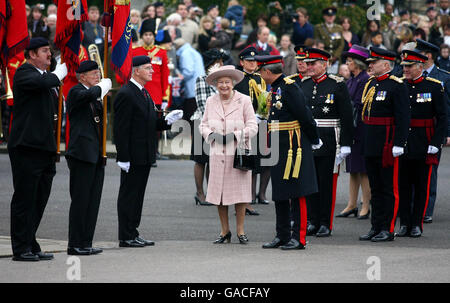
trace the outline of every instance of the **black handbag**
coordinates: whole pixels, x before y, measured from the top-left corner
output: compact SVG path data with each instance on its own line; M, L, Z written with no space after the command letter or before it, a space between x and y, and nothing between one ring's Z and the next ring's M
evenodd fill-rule
M253 170L256 169L256 155L252 154L250 149L246 149L245 147L238 144L234 157L234 159L233 168L245 171ZM243 145L243 130L240 143Z

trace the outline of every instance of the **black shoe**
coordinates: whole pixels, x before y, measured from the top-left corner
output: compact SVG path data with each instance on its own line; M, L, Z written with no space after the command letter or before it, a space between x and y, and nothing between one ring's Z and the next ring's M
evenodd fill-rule
M91 250L88 248L83 248L69 247L67 250L67 254L70 255L89 255L91 254Z
M373 229L371 229L368 233L359 237L359 240L362 241L369 241L375 236L379 233L379 232Z
M316 234L316 237L329 237L331 234L331 230L325 226L323 224L319 229Z
M307 236L311 236L316 234L319 228L312 224L309 224L307 228Z
M31 252L26 252L19 255L14 255L12 259L14 261L38 261L40 260L38 255L36 255Z
M353 217L357 217L358 209L357 207L355 208L345 212L339 213L341 214L336 215L336 217L347 217L352 214L355 216Z
M137 242L139 242L145 245L146 246L154 246L155 244L155 242L154 241L146 240L140 237L136 237L135 240Z
M99 248L87 247L89 248L85 248L90 250L90 254L92 255L99 254L103 252L103 250Z
M259 204L263 204L265 205L269 204L269 201L264 199L261 199L258 195L257 199L257 203Z
M383 242L390 241L394 240L394 233L390 233L389 231L384 230L382 231L371 239L372 242Z
M255 216L259 216L259 214L256 210L252 210L247 208L245 210L245 214L248 215Z
M224 235L225 236L219 235L219 237L212 243L215 244L221 244L225 242L226 240L228 244L229 242L230 244L231 239L231 235L232 235L230 231L228 233Z
M416 238L421 236L422 234L422 232L419 226L414 226L411 228L410 237Z
M363 215L360 215L356 218L359 220L363 220L368 219L370 214L370 209L367 214Z
M204 201L206 202L203 202L199 199L197 195L195 196L194 197L196 204L196 205L207 206L211 206L212 204L208 202Z
M119 243L119 247L132 247L136 248L140 247L144 247L145 245L144 243L136 241L137 240L120 240Z
M303 249L305 249L305 246L300 243L300 242L295 239L290 239L290 241L286 244L279 247L283 250L286 250Z
M404 237L409 236L410 232L409 227L405 225L401 225L399 231L394 235L397 237Z
M39 260L52 260L54 257L54 255L50 253L45 253L41 251L39 252L38 252L33 253L39 257Z
M254 204L253 205L257 203L256 200L257 199L253 200L252 200L250 204Z
M239 240L240 244L247 244L249 241L246 235L244 234L240 235L237 236Z
M425 216L423 222L424 223L432 223L433 221L431 216Z
M276 237L270 242L266 243L262 245L262 248L266 249L273 248L277 248L283 245L287 244L287 242L283 241L277 237Z

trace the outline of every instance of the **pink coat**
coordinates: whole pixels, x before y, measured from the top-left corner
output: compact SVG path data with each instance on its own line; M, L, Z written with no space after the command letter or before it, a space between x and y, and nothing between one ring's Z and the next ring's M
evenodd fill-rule
M211 142L209 163L210 169L206 201L218 205L222 203L224 205L230 205L238 203L251 203L251 191L252 175L251 171L243 171L233 168L234 155L238 144L241 140L243 130L245 145L249 147L249 139L256 135L258 127L250 97L235 91L234 97L227 109L227 113L224 113L219 94L215 94L207 99L206 104L205 112L199 128L201 135L210 143L207 139L210 134L214 132L224 135L233 132L237 141L224 146L215 142Z

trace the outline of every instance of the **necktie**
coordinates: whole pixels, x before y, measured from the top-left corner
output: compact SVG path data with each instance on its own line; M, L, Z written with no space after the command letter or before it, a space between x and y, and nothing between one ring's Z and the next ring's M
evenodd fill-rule
M148 101L152 107L156 110L155 106L148 92L145 88L142 88L142 91L145 97L146 101Z

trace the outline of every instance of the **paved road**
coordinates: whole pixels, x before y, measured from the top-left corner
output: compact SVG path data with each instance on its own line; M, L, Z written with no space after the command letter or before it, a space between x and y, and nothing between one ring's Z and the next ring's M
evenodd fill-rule
M230 220L233 236L231 245L216 246L211 244L220 231L216 207L194 206L193 162L180 160L158 161L158 168L152 169L144 206L140 232L146 238L156 241L156 246L139 249L122 249L117 247L117 215L116 204L119 182L119 170L111 159L107 166L101 207L94 240L108 247L101 256L81 257L81 282L314 282L368 282L367 271L374 263L367 264L368 258L373 255L380 259L381 282L450 282L450 239L448 235L450 224L450 148L446 148L442 158L439 173L438 197L433 224L426 225L423 237L418 239L404 238L387 243L373 244L358 241L358 236L370 229L369 220L360 221L353 218L335 218L333 237L323 239L308 237L309 245L305 251L286 252L275 250L268 251L260 248L264 242L272 239L274 235L274 204L255 206L261 215L257 217L246 217L246 231L251 242L248 246L239 245L235 233L234 211L230 208ZM38 233L39 238L67 241L69 200L69 183L67 163L63 160L57 167L57 171L48 205ZM38 280L48 282L65 282L68 266L66 253L56 253L54 261L29 264L13 262L8 258L0 258L0 282L30 282ZM0 154L0 236L9 236L9 206L12 194L12 182L8 155ZM348 175L344 173L339 179L336 213L345 207L347 197Z

